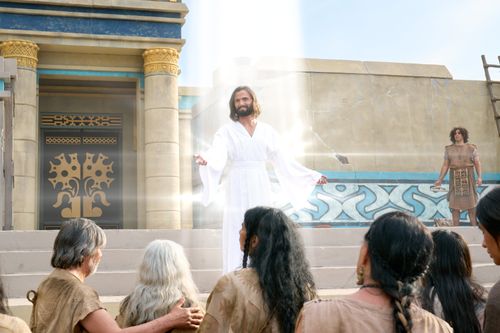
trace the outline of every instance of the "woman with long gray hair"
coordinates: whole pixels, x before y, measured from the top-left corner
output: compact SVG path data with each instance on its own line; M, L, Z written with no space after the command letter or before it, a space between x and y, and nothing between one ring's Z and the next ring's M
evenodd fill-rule
M138 325L158 318L170 312L176 305L179 299L184 298L184 306L198 306L199 303L197 295L198 291L192 279L189 263L184 253L182 246L170 240L155 240L147 245L139 271L139 280L133 292L124 299L120 306L120 313L117 320L121 327L126 327Z

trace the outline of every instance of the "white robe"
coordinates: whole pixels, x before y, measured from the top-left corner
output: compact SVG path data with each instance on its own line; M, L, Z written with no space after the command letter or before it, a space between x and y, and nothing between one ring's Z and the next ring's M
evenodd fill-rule
M213 200L216 195L221 176L226 164L230 161L228 178L226 182L226 193L223 222L223 269L225 273L242 266L242 255L239 243L239 232L245 211L256 206L272 206L276 198L273 198L269 176L266 169L266 162L270 161L273 166L283 193L287 194L289 202L298 210L306 205L308 197L322 174L306 168L284 154L278 133L268 124L258 122L252 137L240 122L233 122L223 126L216 132L212 147L201 156L207 161L207 165L199 168L201 180L203 184L202 203L206 206Z

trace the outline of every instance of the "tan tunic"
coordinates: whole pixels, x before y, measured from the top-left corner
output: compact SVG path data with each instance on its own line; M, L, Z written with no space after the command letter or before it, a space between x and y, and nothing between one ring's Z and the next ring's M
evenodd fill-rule
M22 319L4 314L0 314L0 333L31 333L31 331L28 326Z
M319 300L307 302L299 315L298 323L303 333L321 333L326 332L333 333L337 332L348 333L387 333L394 332L394 324L393 309L390 307L380 306L349 298L343 298L331 300ZM412 304L411 313L413 325L412 333L430 333L453 332L452 328L443 320L424 310Z
M37 291L37 296L32 311L30 325L33 333L78 333L86 331L80 323L87 315L95 311L103 308L96 291L83 283L71 273L62 269L55 269L40 285Z
M445 157L449 162L450 173L449 176L450 189L448 193L449 207L453 209L464 210L470 209L475 207L478 201L474 173L474 160L477 156L477 149L475 145L471 144L457 145L453 144L445 147Z
M250 268L246 268L238 271L232 272L220 278L207 301L207 311L198 332L202 333L206 332L257 333L263 332L267 333L274 332L279 333L279 325L275 317L269 318L270 314L264 302L262 292L256 271Z

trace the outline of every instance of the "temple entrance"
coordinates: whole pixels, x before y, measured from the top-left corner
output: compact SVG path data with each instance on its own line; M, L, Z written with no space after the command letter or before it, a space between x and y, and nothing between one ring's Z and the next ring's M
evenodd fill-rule
M103 228L119 228L123 226L122 213L121 119L121 115L87 115L41 114L41 148L40 161L41 165L40 186L40 229L51 229L58 228L64 220L80 217L92 219Z

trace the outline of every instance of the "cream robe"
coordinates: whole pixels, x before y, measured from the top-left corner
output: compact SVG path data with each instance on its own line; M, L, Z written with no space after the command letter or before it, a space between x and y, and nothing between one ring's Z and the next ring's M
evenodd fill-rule
M392 307L382 306L369 303L347 297L330 300L317 300L306 302L298 317L296 329L303 333L320 333L324 332L335 333L356 333L360 332L369 333L381 333L394 332L394 320ZM413 324L412 333L452 333L453 329L443 320L419 307L412 305L410 309Z
M270 162L273 166L282 190L296 210L304 207L310 194L321 177L320 173L306 168L292 159L286 156L282 148L279 135L270 125L258 122L252 137L240 122L232 122L222 127L216 132L212 147L207 152L200 155L207 161L207 166L199 166L200 176L203 184L202 203L207 206L216 196L220 180L225 166L229 163L229 172L226 184L226 193L223 222L223 269L225 273L242 266L242 255L239 244L239 232L245 211L256 206L272 206L276 200L276 196L272 193L270 180L266 168L266 163Z

